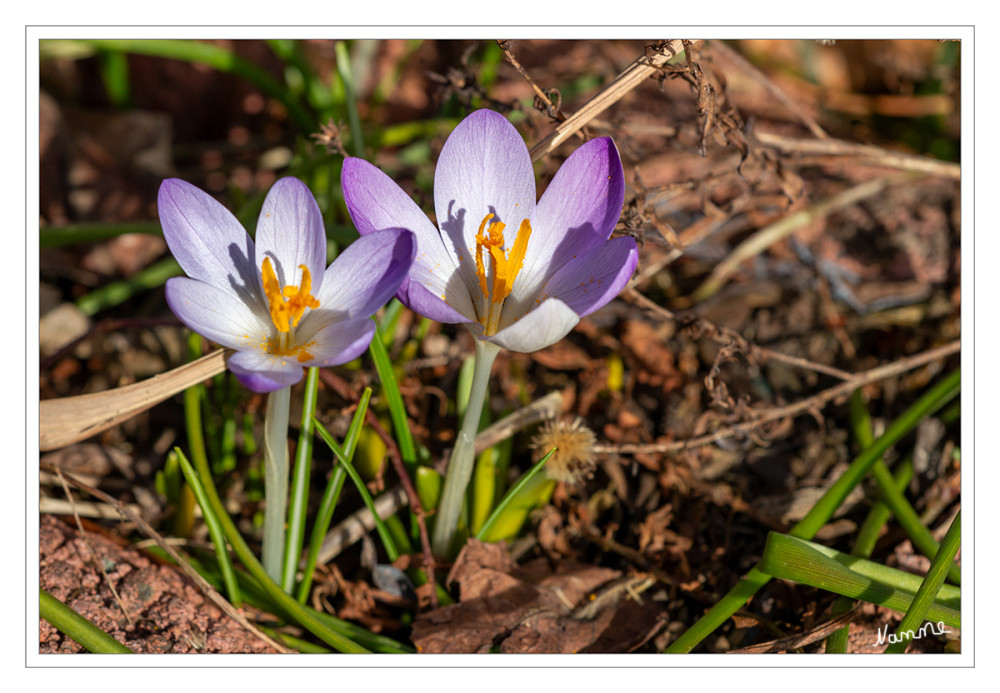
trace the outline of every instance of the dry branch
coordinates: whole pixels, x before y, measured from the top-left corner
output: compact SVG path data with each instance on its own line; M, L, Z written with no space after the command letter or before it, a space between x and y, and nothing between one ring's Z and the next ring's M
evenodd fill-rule
M595 117L615 103L664 66L683 51L682 41L674 40L663 43L652 55L645 55L638 58L601 91L559 125L548 135L531 148L530 153L532 161L537 161L553 151L556 147L582 128Z

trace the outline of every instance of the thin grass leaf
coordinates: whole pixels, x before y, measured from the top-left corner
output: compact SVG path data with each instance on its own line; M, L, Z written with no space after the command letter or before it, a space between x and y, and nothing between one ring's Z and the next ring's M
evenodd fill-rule
M528 488L536 476L541 473L544 468L545 464L557 449L553 448L527 472L520 479L508 492L483 524L476 536L478 540L483 540L500 520L508 509L518 497L522 490Z
M851 569L818 549L818 545L792 536L770 532L762 558L757 567L760 571L769 575L861 600L901 612L909 610L916 594L902 587L910 575L882 565L883 571L899 574L892 582L875 580ZM927 616L935 621L939 620L950 626L960 628L960 610L934 599L927 609Z
M200 508L211 538L225 587L230 603L239 608L242 603L242 597L227 549L227 544L221 522L214 510L202 485L190 462L172 451L171 455L177 459L186 482L193 492Z
M332 436L315 417L313 423L317 431L333 452L336 457L358 489L364 503L371 513L373 517L377 531L390 562L395 561L400 555L390 533L379 516L372 497L360 476L335 441Z
M883 501L878 501L870 510L858 533L850 555L868 558L873 550L879 534L891 516L891 511ZM849 413L852 431L860 449L864 449L874 443L874 436L870 414L859 389L853 392L849 402ZM826 639L825 652L830 654L847 652L850 624L836 631ZM912 475L912 459L907 459L901 466L895 478L895 487L901 490L905 487ZM834 603L831 613L835 616L849 611L855 603L852 599L841 596Z
M938 551L933 558L930 568L895 634L895 642L890 642L884 653L903 653L912 639L913 633L926 618L936 622L945 621L935 616L936 597L942 587L949 568L954 562L961 540L961 513L959 512L954 519ZM955 623L956 628L961 626Z
M337 72L344 90L345 102L350 129L350 137L351 147L356 157L364 157L365 151L360 119L358 112L356 93L351 67L350 55L345 41L341 40L335 43L335 52Z
M66 245L95 243L116 238L123 235L130 234L162 235L162 228L158 222L125 222L112 224L102 223L84 223L59 226L47 226L39 229L39 245L40 249L52 248Z
M346 477L346 471L342 465L337 465L333 470L322 497L312 529L302 580L299 585L297 596L299 603L304 604L308 596L320 550L332 520ZM371 388L366 388L361 397L344 440L343 453L347 458L352 459L360 436L371 395Z
M369 347L369 351L372 357L380 380L382 384L401 457L408 470L412 470L417 462L416 449L409 426L408 419L403 400L383 338L381 329L376 319L376 334Z
M282 585L289 594L295 587L295 579L303 546L308 507L310 485L312 454L312 418L315 411L318 391L319 369L311 366L307 371L303 401L303 408L299 438L295 458L288 518L288 528Z
M302 606L306 611L335 631L373 652L386 654L403 653L412 653L414 650L387 636L376 634L358 625L316 610L308 606ZM245 604L274 615L288 622L294 622L295 618L270 597L248 573L234 566L234 570ZM218 576L219 568L214 556L195 547L194 554L188 556L189 563L217 590L223 587ZM151 547L147 550L168 561L173 561L168 555L157 547Z
M226 49L216 45L198 41L163 39L150 40L144 39L115 39L111 40L84 40L80 43L105 51L117 51L179 60L207 65L217 70L242 77L259 89L263 94L284 104L297 127L304 132L312 132L316 126L315 118L310 115L298 101L289 99L289 91L266 71Z
M170 257L149 266L126 280L112 282L77 299L76 305L86 316L93 316L106 309L119 305L138 293L161 286L170 278L182 274L181 270L175 259Z
M44 589L40 589L39 606L40 617L44 619L60 631L80 644L90 652L100 654L115 654L134 653L131 649L122 644L103 631L90 621L77 613Z

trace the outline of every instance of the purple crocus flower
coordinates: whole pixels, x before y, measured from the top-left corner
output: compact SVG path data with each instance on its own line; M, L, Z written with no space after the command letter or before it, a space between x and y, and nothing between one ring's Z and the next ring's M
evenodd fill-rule
M221 345L236 351L228 360L228 366L243 385L256 392L271 392L301 381L304 367L344 364L361 354L369 344L376 328L370 317L396 292L410 268L416 247L411 232L387 228L353 242L326 268L326 239L320 211L306 184L290 176L277 181L267 195L258 220L255 243L234 216L210 195L179 179L164 180L158 193L158 209L167 245L188 277L170 278L166 285L166 299L173 313L192 330Z
M374 166L359 158L345 158L341 179L345 201L357 229L363 237L387 228L407 228L417 235L417 256L397 295L413 311L440 322L466 324L477 337L513 351L532 352L561 340L583 317L614 299L630 278L637 264L636 242L628 236L608 240L621 213L624 194L624 177L618 152L611 138L598 138L583 144L565 161L536 205L535 181L529 151L517 131L501 114L479 109L460 122L444 145L435 171L434 198L438 229L396 183Z

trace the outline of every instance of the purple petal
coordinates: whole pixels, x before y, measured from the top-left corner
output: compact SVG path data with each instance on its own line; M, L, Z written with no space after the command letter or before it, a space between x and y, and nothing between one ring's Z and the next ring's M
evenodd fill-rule
M259 281L263 260L269 256L280 286L300 286L302 279L301 265L305 265L310 271L313 295L323 283L326 263L326 239L321 212L309 188L301 181L293 177L279 179L271 188L264 201L258 221L255 239L256 243L255 270Z
M467 286L477 281L471 259L466 263L467 269L462 275L463 279L455 281L459 263L458 250L446 248L439 231L419 208L394 181L378 168L361 159L348 157L344 161L341 178L345 200L353 222L362 236L386 228L405 228L413 232L416 238L417 249L408 279L404 281L399 294L400 299L415 311L420 312L415 306L423 292L409 287L411 281L426 288L431 296L447 296L459 314L475 315ZM445 320L421 312L421 314L443 322L461 322L461 318ZM445 306L445 314L453 315L454 311Z
M175 277L167 280L165 290L167 303L176 316L193 331L223 346L234 349L263 348L271 328L269 317L254 311L233 294L206 283L185 277Z
M369 318L355 318L339 322L325 327L309 338L308 352L315 358L300 364L304 366L332 366L346 363L358 357L366 351L373 337L375 330L375 322Z
M552 276L536 300L544 301L548 297L558 298L582 317L598 309L616 297L632 276L638 260L638 254L635 240L630 237L624 236L609 241L569 261Z
M326 271L326 277L320 291L314 294L320 303L320 308L309 315L316 313L325 308L339 312L353 318L366 318L371 316L395 294L409 271L416 248L414 236L410 231L399 229L385 229L359 237L339 255Z
M553 273L573 257L585 253L609 238L621 214L624 195L624 179L620 157L611 138L604 137L589 141L575 150L559 169L540 199L532 219L533 234L530 239L523 273L540 281L532 286L523 286L525 294L532 294Z
M166 179L161 185L158 195L158 209L165 239L173 255L188 276L238 296L249 306L261 302L259 287L259 270L255 266L254 243L235 217L217 201L191 184L178 179Z
M240 383L255 392L266 393L296 384L303 378L303 366L292 358L273 355L258 351L241 351L232 355L227 362L227 366L236 376Z
M471 114L458 124L445 143L436 165L434 187L435 207L438 225L449 248L456 256L467 285L472 289L477 285L474 267L475 235L488 212L496 215L490 222L501 221L506 225L504 233L507 247L511 247L522 220L531 217L535 207L535 182L530 157L526 145L514 126L501 115L490 110L480 110Z
M448 289L441 295L437 295L431 292L426 286L415 280L406 279L396 295L406 306L419 315L441 323L459 323L472 322L476 320L475 313L468 301L467 289L456 274L453 281L458 285L446 301L440 296L448 294ZM455 306L467 304L465 312L458 310Z
M549 298L541 303L538 307L486 339L502 347L513 351L526 353L536 351L551 345L563 338L579 321L579 316L563 302L555 298Z

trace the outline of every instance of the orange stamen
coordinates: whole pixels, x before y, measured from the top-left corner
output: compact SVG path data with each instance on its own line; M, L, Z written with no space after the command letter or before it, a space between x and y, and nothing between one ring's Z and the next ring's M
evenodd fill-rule
M531 232L530 220L526 219L522 221L513 245L508 254L503 251L504 240L503 233L505 226L501 221L490 224L487 233L483 233L494 214L487 214L481 223L476 239L476 272L483 295L489 302L487 319L483 322L486 334L493 334L497 330L502 305L507 296L511 293L514 282L523 265ZM485 246L492 261L493 275L492 288L488 284L485 264L482 257L482 251Z
M282 289L271 264L270 258L265 257L262 266L262 283L269 305L269 310L272 321L280 332L286 333L299 322L307 307L314 309L319 307L319 301L311 295L311 275L306 265L300 265L303 274L300 288L289 284Z

